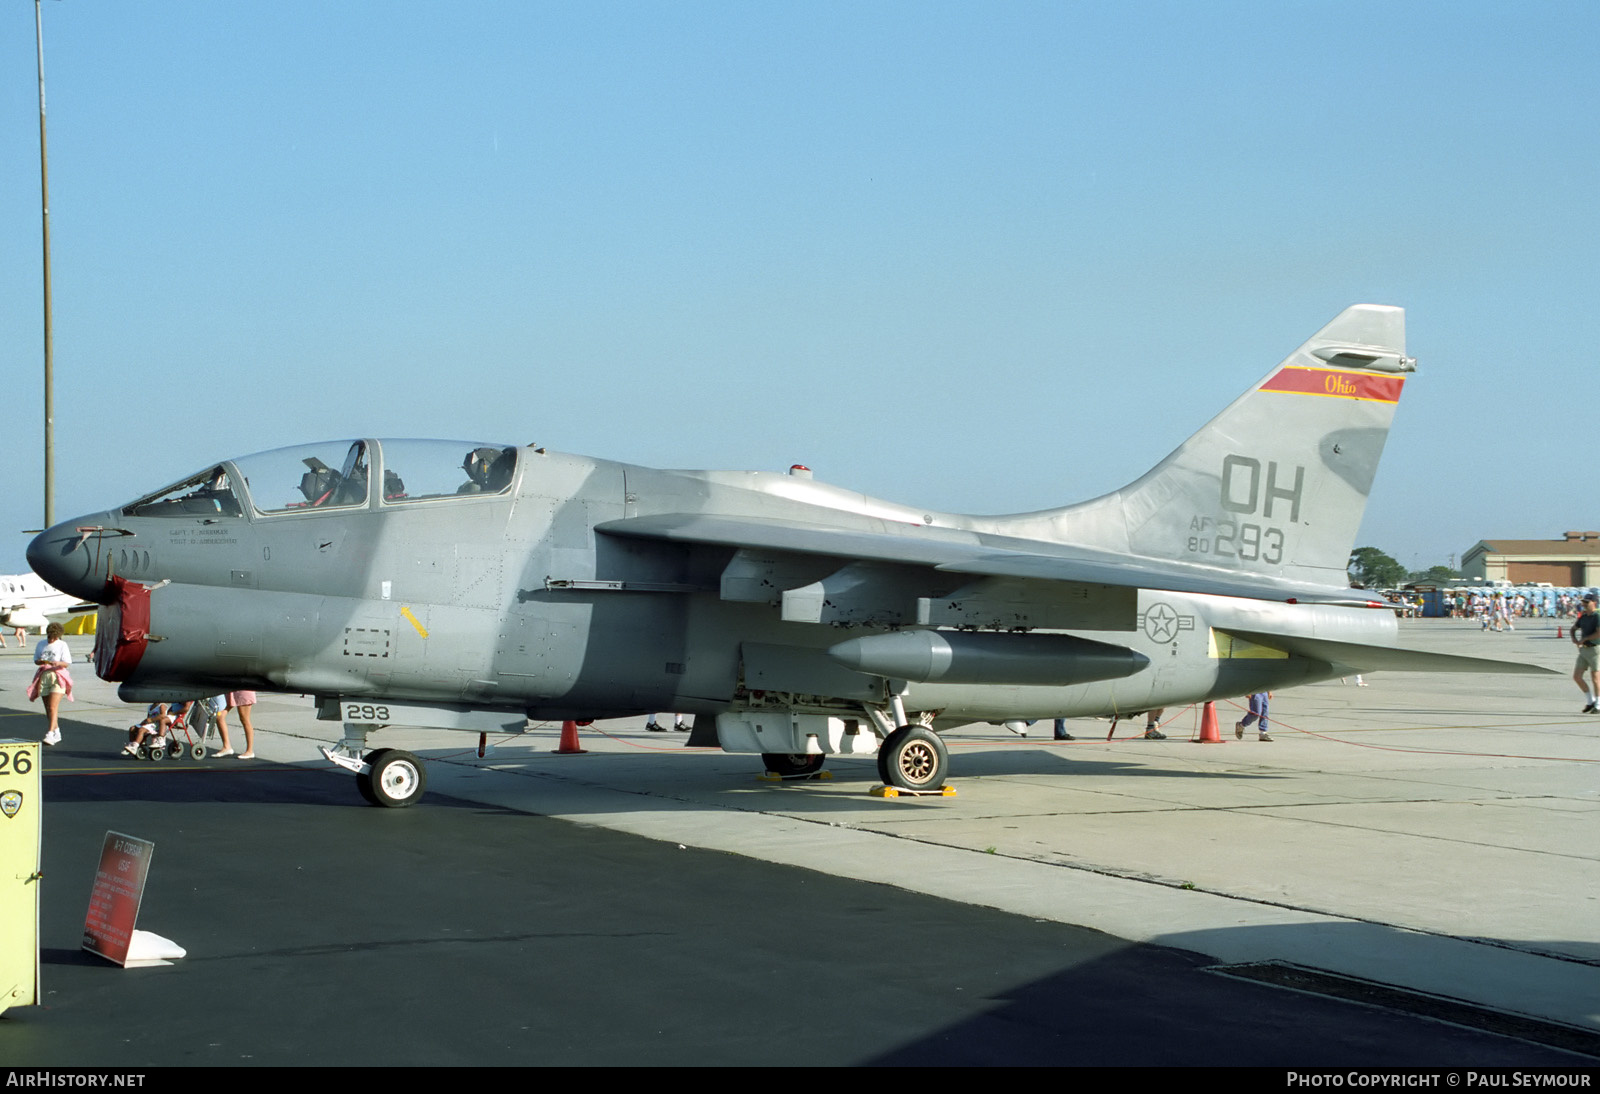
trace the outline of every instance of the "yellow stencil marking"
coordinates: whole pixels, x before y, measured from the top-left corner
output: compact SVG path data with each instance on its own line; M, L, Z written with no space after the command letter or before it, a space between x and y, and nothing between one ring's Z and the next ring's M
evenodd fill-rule
M1211 630L1208 645L1208 655L1214 659L1287 659L1288 655L1286 652L1252 643L1227 633Z
M406 620L410 622L422 638L426 639L429 635L427 631L408 606L401 606L400 612Z

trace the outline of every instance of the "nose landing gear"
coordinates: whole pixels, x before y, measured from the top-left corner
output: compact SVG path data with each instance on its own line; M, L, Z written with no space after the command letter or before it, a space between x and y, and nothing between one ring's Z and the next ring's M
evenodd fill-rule
M358 792L371 804L392 808L408 807L421 797L426 787L426 768L420 758L407 751L395 749L381 749L370 752L366 758L367 771L356 774Z
M358 792L369 804L389 808L403 808L418 801L425 791L427 780L425 763L416 755L401 749L379 749L363 754L368 731L380 727L345 722L345 736L336 746L319 748L325 758L354 775Z

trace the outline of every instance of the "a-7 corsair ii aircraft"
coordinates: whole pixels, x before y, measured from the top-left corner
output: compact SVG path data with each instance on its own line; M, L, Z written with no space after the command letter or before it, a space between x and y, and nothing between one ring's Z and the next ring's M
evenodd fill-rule
M1361 304L1345 311L1151 471L1120 491L1064 508L1001 517L929 513L815 481L803 473L656 470L505 444L367 439L284 449L225 461L127 505L57 524L30 543L28 562L53 585L102 604L96 667L131 702L246 688L315 694L321 717L344 722L344 739L328 756L355 771L362 794L380 805L408 805L423 792L425 768L411 752L365 749L368 733L388 724L519 732L525 719L596 719L671 710L696 714L692 743L763 755L767 768L786 775L816 771L828 754L876 752L883 781L913 791L941 785L948 759L937 730L965 723L1127 713L1379 670L1542 671L1530 667L1395 649L1395 614L1347 583L1346 564L1406 374L1402 309Z

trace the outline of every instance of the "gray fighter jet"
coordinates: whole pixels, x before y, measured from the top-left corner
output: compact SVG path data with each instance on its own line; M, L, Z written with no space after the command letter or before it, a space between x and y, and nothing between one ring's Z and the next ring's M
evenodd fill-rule
M1118 715L1379 670L1542 671L1531 667L1397 649L1394 612L1347 582L1347 561L1407 373L1402 309L1361 304L1347 309L1148 473L1122 490L1072 506L1018 515L968 516L904 507L814 480L803 467L785 473L657 470L508 444L366 439L297 447L231 459L119 508L69 520L40 534L27 549L30 565L56 587L101 603L96 668L130 702L247 688L315 695L321 718L344 723L343 740L324 754L356 773L361 794L378 805L408 805L423 792L426 769L411 752L365 748L368 734L388 724L518 733L528 718L589 720L668 710L695 713L691 743L762 755L768 770L788 776L816 772L827 755L876 753L883 782L913 792L941 786L949 763L937 731L965 723Z

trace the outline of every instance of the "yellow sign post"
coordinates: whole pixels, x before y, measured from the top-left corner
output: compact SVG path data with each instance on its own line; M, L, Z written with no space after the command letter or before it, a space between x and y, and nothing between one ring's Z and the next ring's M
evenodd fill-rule
M0 1012L11 1007L38 1004L39 965L39 904L42 821L39 762L41 749L38 741L0 740L0 924L5 925L0 932Z

